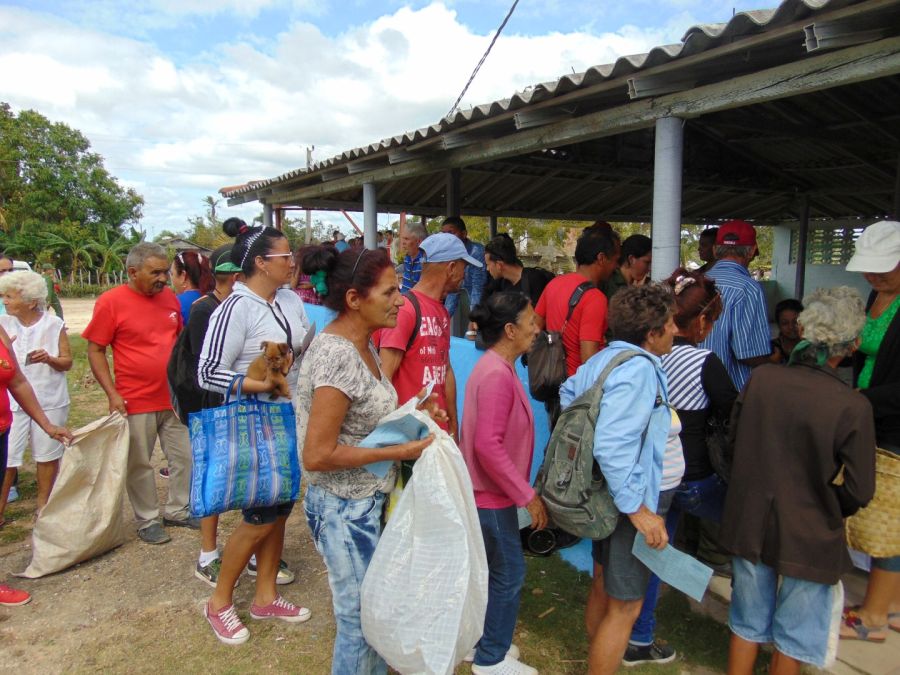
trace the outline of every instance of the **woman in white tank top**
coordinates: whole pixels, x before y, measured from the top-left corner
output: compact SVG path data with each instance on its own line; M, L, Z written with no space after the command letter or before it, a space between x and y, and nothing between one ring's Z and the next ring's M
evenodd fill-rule
M0 324L13 340L13 349L20 368L34 390L37 400L53 424L63 426L67 420L70 402L65 373L72 365L71 351L63 320L47 311L48 290L45 279L39 274L29 271L19 271L1 275L0 280L0 291L6 311L0 318ZM63 445L50 437L21 409L15 400L10 400L13 420L9 438L9 455L0 498L0 520L4 511L10 489L22 464L25 447L29 445L36 465L38 491L37 498L37 514L47 502L59 469L59 461L63 453Z

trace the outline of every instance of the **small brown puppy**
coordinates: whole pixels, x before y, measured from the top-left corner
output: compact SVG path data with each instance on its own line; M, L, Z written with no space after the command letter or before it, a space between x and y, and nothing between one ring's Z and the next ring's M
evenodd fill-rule
M275 388L271 391L270 399L275 400L278 396L290 398L289 387L285 377L290 367L290 362L289 358L290 348L287 343L280 343L264 341L260 344L263 352L251 362L246 373L247 377L261 381L266 379L267 375L271 373L270 379L275 382Z

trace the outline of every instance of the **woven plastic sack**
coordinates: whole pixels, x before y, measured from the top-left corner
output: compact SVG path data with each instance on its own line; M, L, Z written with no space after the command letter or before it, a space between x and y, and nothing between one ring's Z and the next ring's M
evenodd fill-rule
M487 605L488 567L470 478L462 456L454 441L425 415L406 404L383 420L413 413L435 433L435 440L416 462L413 472L379 541L361 588L361 619L364 638L391 667L402 673L449 674L481 637Z
M59 571L102 554L122 544L125 539L122 499L125 488L129 442L127 420L117 412L76 430L74 442L63 454L59 473L48 501L35 524L32 535L32 559L27 569L18 576L36 578Z
M292 404L263 402L253 398L241 399L239 389L236 401L227 399L225 405L189 414L189 428L193 461L190 509L193 517L203 517L231 510L267 506L297 500L301 476L296 439L296 421Z
M853 549L862 551L874 557L883 558L900 555L900 456L886 450L879 448L876 455L875 495L866 508L860 510L846 521L847 544Z

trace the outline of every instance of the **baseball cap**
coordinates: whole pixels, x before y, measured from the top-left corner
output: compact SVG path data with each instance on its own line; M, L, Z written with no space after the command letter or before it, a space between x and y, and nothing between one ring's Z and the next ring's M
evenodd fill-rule
M462 241L456 235L441 232L431 235L422 241L419 246L424 251L425 255L423 262L428 263L436 263L463 260L467 263L482 268L482 263L469 255Z
M214 273L233 273L242 271L240 267L231 262L232 244L226 244L214 250L210 256L210 263Z
M755 230L753 226L745 221L737 220L731 220L720 226L716 237L716 245L733 246L755 246L757 243Z
M879 221L866 228L857 240L854 253L846 267L846 271L876 273L885 273L894 270L900 261L900 222L894 221Z

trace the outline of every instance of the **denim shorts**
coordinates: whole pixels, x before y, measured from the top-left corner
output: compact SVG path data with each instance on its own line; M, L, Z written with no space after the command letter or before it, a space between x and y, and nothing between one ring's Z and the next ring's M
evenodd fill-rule
M628 516L620 515L616 527L611 535L604 539L594 541L592 545L592 559L602 567L604 588L608 596L621 601L632 601L644 598L650 577L650 570L631 553L637 531Z
M779 652L796 660L824 668L833 660L836 652L837 636L843 602L843 589L840 583L832 586L785 576L779 577L774 569L762 563L754 564L740 557L734 557L732 597L729 614L729 627L736 636L750 642L759 643L772 643Z
M292 511L294 505L294 501L269 506L259 507L255 507L247 509L242 509L243 521L251 525L266 525L274 523L282 516L289 516Z

